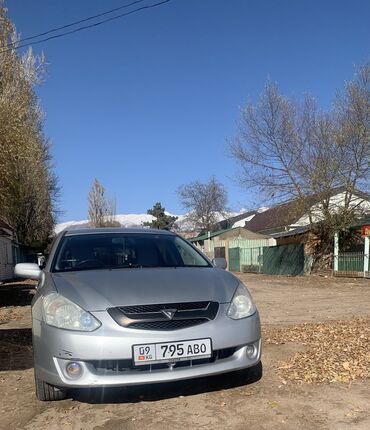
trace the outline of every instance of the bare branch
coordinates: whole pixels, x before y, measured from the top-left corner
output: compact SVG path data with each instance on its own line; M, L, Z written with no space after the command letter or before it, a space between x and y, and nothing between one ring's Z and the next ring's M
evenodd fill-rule
M227 200L227 193L222 184L213 177L206 183L202 183L198 180L182 186L178 190L178 195L183 206L188 212L187 219L198 228L202 230L209 231L212 225L218 221L218 215L225 215Z

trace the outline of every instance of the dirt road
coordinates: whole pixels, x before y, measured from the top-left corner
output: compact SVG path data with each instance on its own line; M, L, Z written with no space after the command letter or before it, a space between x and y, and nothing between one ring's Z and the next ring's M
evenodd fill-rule
M74 399L52 403L44 403L37 401L34 395L30 330L29 305L33 293L29 288L12 286L11 295L8 287L0 287L0 429L7 429L162 429L196 429L201 428L224 429L370 429L370 379L359 379L349 383L311 384L298 384L282 380L278 369L281 363L307 348L307 344L296 342L273 343L265 342L263 355L264 375L261 381L251 384L244 377L227 375L220 377L171 384L125 389L94 390L74 394ZM297 324L306 330L304 323L316 321L349 320L359 316L370 316L370 280L349 280L315 277L295 278L241 275L252 291L259 308L265 333Z

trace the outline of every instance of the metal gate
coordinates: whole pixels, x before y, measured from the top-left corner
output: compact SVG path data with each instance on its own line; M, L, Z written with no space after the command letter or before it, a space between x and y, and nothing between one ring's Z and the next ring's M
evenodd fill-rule
M229 271L234 272L240 272L240 248L229 248Z
M214 247L214 258L226 258L225 253L225 247Z
M244 272L257 273L261 273L263 269L263 247L257 247L253 248L241 248L240 253L240 259L241 271Z
M368 276L364 270L364 262L366 257L369 258L368 255L360 252L347 252L343 253L338 253L338 271L334 270L334 276L360 277Z
M274 275L303 275L304 271L304 244L290 244L288 245L282 245L271 247L263 247L263 273Z

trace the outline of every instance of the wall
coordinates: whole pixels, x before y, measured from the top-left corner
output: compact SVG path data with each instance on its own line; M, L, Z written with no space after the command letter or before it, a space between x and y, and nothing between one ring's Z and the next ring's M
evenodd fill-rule
M234 238L228 240L228 248L248 248L246 249L254 248L258 248L266 246L272 246L276 245L276 240L272 238L266 239L257 239L259 240L254 239L250 240L242 238ZM214 247L225 247L226 241L224 240L220 240L216 237L209 240L204 241L204 250L213 252Z
M0 237L0 281L14 277L13 255L12 248L12 241L8 238L4 237Z
M310 232L307 232L297 235L278 238L276 239L277 241L277 245L302 244L304 245L304 249L305 255L312 255L314 251L317 240L315 236L315 235Z

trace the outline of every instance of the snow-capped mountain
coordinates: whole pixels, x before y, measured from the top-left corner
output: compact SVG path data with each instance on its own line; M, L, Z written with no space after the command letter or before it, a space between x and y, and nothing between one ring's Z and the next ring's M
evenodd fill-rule
M154 220L154 216L147 214L120 214L115 216L115 220L120 223L122 227L131 228L138 228L142 227L144 222L150 222ZM178 229L182 232L189 232L195 230L194 226L187 220L186 215L178 215L172 214L166 211L166 214L169 215L178 217L176 222ZM56 225L55 230L56 234L63 230L67 228L71 228L88 227L88 220L80 220L78 221L69 221L61 223ZM250 215L250 216L235 223L232 227L244 226L245 222L253 218L254 215ZM246 209L242 209L237 212L230 212L226 214L226 219L246 212ZM220 214L219 214L218 219L221 220L225 218ZM263 211L268 208L261 208L257 211Z
M152 215L146 214L121 214L115 216L115 220L119 222L122 227L133 228L142 227L144 222L150 222L155 219ZM56 225L55 230L56 234L63 230L67 228L71 228L88 227L88 220L81 220L79 221L69 221L62 223ZM166 212L167 215L176 216L178 217L177 223L178 224L180 231L186 222L184 215L174 215Z

